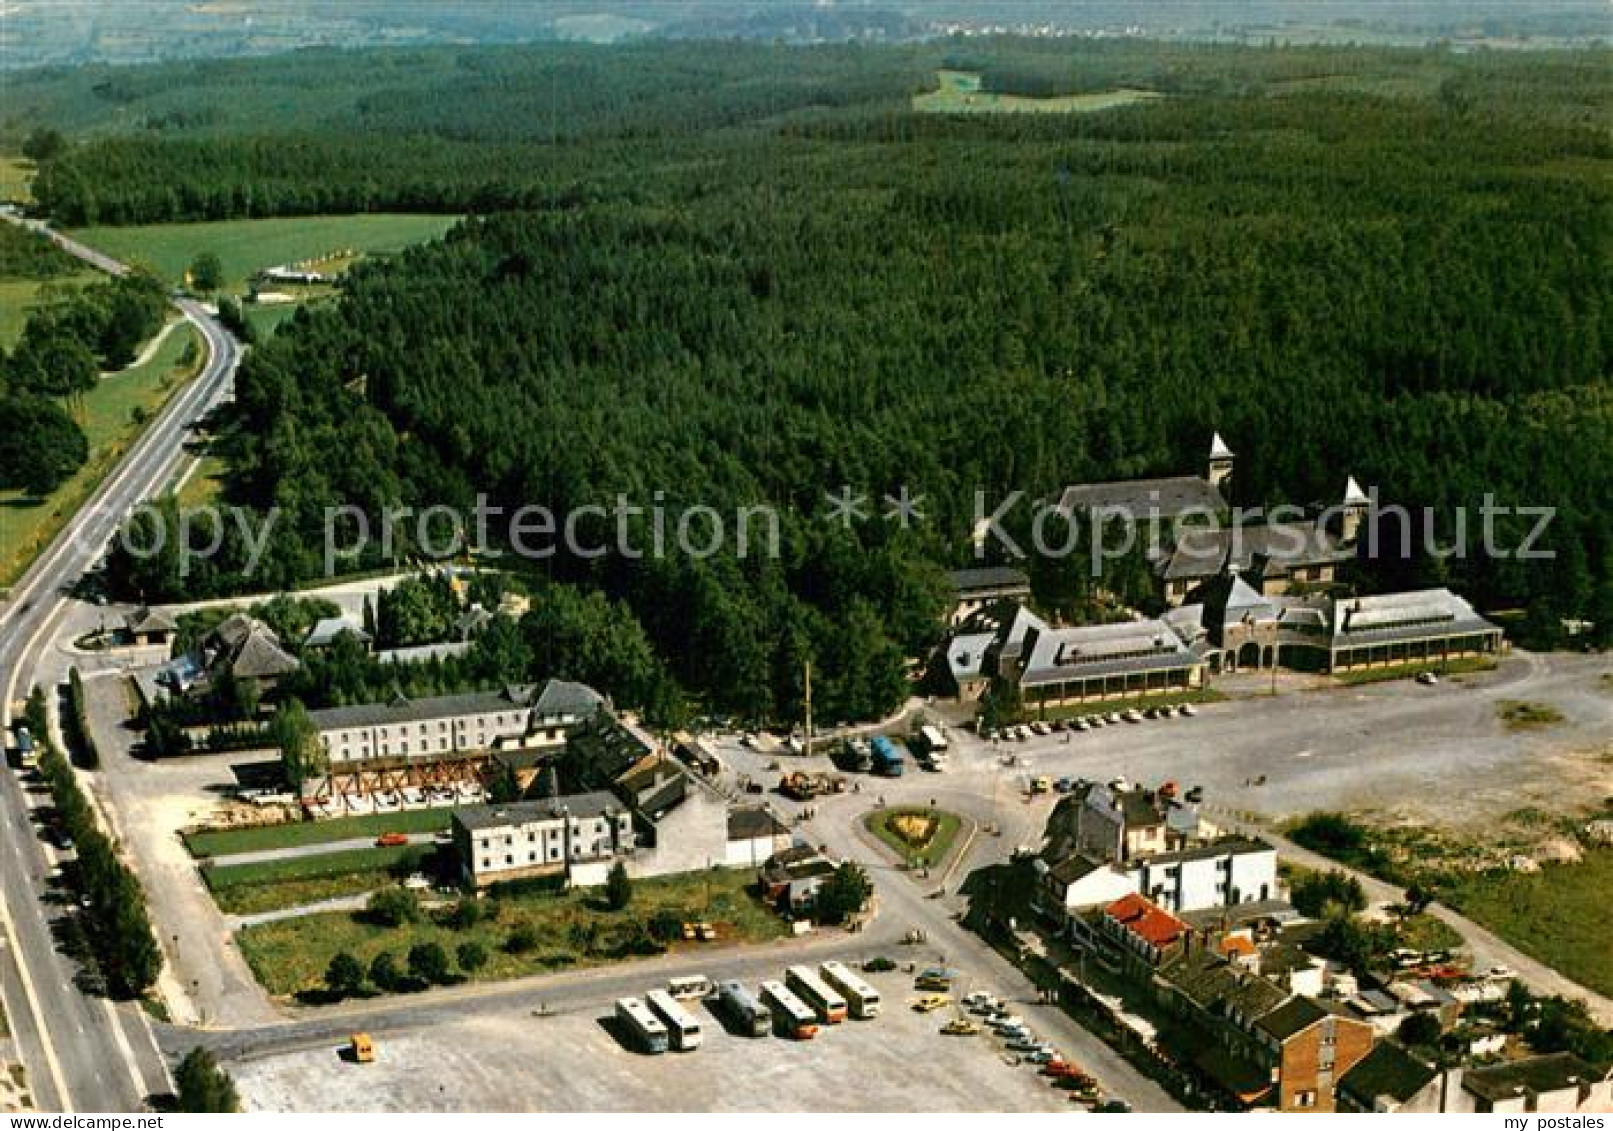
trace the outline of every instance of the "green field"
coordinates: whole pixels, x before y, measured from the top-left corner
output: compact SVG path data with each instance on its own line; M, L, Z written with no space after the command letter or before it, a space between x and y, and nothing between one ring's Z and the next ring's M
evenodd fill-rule
M349 250L362 254L386 254L437 237L458 222L456 217L412 214L367 214L350 216L325 216L120 227L91 227L70 233L76 238L123 261L146 266L171 283L180 284L188 267L198 254L210 251L221 259L228 291L241 292L254 272L267 267L304 260L338 256Z
M1092 113L1154 100L1164 96L1153 91L1124 88L1116 90L1041 98L992 93L980 90L980 75L969 72L942 70L937 72L938 89L914 96L912 103L914 111L935 113Z
M875 812L866 819L866 827L878 838L897 853L909 867L925 864L931 867L939 866L945 861L961 825L961 818L947 811L917 807L898 807ZM922 844L912 843L898 832L893 822L898 818L932 816L937 819L937 824L928 841Z
M0 156L0 202L28 204L33 200L31 186L35 171L34 161L17 156Z
M33 499L14 489L0 492L0 587L13 583L91 494L168 398L199 371L202 360L199 338L194 328L187 323L172 330L149 361L103 380L84 399L80 420L89 442L90 458L79 471L45 499ZM188 349L194 355L189 362L180 362Z
M1468 873L1444 878L1437 887L1439 899L1498 934L1524 952L1590 988L1604 994L1613 994L1613 948L1608 945L1613 925L1613 848L1591 849L1579 863L1546 864L1536 873L1506 872Z
M46 280L30 279L0 279L0 349L9 349L17 343L34 308L40 304L42 292L47 296L83 286L98 280L100 276L91 270L81 273Z
M200 859L365 838L374 838L386 832L420 833L444 830L449 827L450 810L440 809L405 810L398 813L210 831L188 832L184 834L185 843L193 856Z
M225 867L204 867L204 878L221 912L244 915L300 906L328 899L371 892L394 884L403 875L420 870L431 851L429 845L368 848Z
M1442 662L1437 660L1423 661L1384 667L1368 668L1334 673L1333 678L1339 685L1354 686L1412 678L1425 671L1433 671L1445 677L1450 677L1493 670L1498 663L1492 656L1460 658Z
M274 995L320 991L330 958L342 950L355 955L367 966L378 952L389 951L402 963L410 947L423 942L439 942L452 956L459 944L473 939L485 948L490 960L474 976L479 980L506 979L560 968L599 965L644 954L642 927L659 910L711 922L718 930L718 943L674 943L675 947L705 951L726 943L767 941L785 936L788 928L748 893L749 872L716 870L710 873L634 881L631 905L624 912L609 912L595 890L501 895L483 902L497 917L457 931L430 918L395 928L381 926L360 915L327 912L244 928L236 936L239 947L264 987ZM531 931L534 945L518 952L507 946L517 926Z

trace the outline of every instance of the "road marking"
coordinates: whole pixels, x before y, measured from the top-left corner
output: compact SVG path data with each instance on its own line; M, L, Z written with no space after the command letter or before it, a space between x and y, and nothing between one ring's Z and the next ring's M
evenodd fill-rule
M43 1016L32 980L28 973L22 946L15 946L13 953L23 990L47 1063L52 1083L65 1111L72 1109L70 1093L66 1086L60 1063L43 1021ZM0 926L8 938L18 938L6 899L0 897ZM17 1049L21 1052L20 1041Z

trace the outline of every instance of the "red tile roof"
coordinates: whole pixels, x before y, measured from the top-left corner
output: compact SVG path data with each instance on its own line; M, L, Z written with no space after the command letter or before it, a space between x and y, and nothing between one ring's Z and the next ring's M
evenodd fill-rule
M1174 942L1189 932L1190 928L1185 922L1165 911L1143 896L1133 893L1123 897L1105 908L1105 914L1128 931L1153 947L1162 948Z

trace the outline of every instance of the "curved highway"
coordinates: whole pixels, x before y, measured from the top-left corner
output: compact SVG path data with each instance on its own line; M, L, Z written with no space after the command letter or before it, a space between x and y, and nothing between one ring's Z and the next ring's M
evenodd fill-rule
M138 1006L83 994L73 983L77 964L57 951L52 924L61 909L45 899L56 854L37 837L24 784L14 771L6 771L0 794L0 971L6 1015L37 1106L48 1111L137 1111L150 1093L166 1090L165 1071L144 1013ZM176 305L204 337L208 356L200 375L174 396L80 510L0 604L0 724L9 727L14 702L26 696L50 629L65 612L68 592L98 558L132 509L161 491L187 457L184 448L193 423L227 395L241 354L238 343L199 303L183 298ZM7 218L46 233L72 255L116 276L128 270L123 264L38 224Z

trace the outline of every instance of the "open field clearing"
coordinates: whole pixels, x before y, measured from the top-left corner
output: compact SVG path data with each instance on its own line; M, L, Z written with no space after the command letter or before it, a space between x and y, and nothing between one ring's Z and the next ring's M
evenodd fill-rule
M339 271L352 261L345 251L366 255L386 254L437 237L458 222L454 216L406 214L369 214L349 216L321 216L121 227L90 227L73 232L74 237L123 261L148 267L172 284L180 284L188 267L199 253L210 252L218 256L224 268L225 290L242 291L253 273L264 268L312 259L332 259L328 270Z
M912 103L914 109L921 112L948 113L1092 113L1151 101L1164 97L1156 91L1128 89L1048 97L1030 97L989 92L981 90L980 76L967 72L943 70L938 73L939 89L914 96Z

